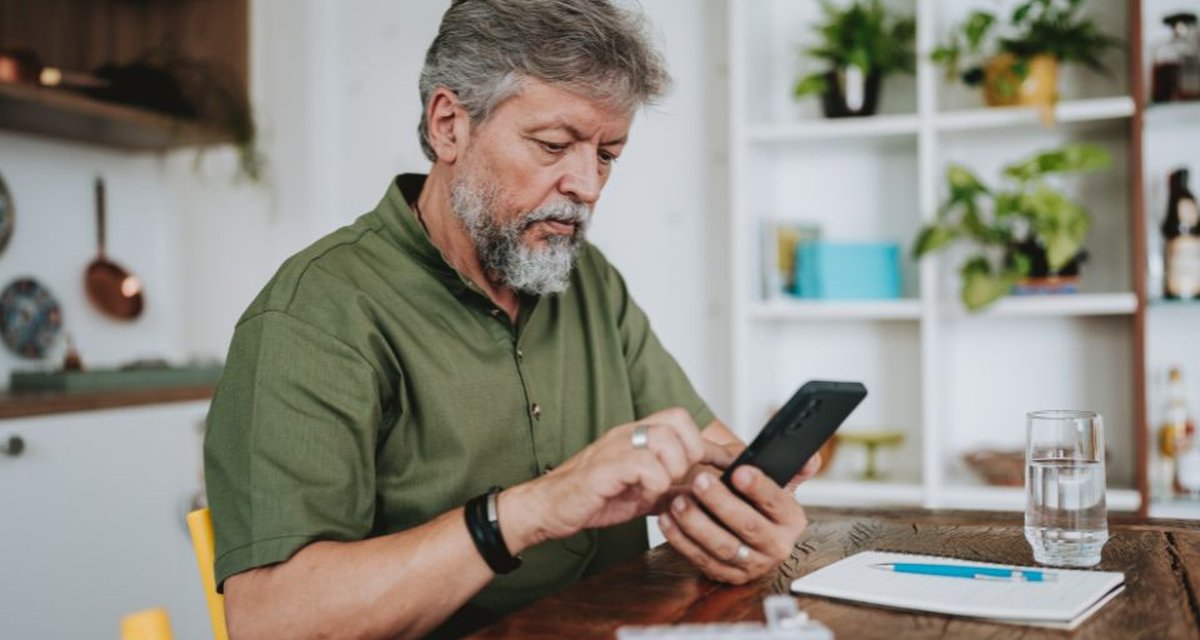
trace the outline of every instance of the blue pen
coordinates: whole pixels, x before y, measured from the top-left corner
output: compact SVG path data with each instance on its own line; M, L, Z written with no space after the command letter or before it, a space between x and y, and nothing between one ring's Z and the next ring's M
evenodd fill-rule
M943 564L913 563L872 564L873 567L894 572L959 578L1024 582L1043 582L1057 580L1056 574L1037 570Z

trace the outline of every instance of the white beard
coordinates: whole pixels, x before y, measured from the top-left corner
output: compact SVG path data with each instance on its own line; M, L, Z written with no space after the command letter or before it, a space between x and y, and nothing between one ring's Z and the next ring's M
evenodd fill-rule
M496 223L499 190L474 184L469 175L454 179L450 186L450 202L453 213L469 232L486 275L519 292L541 296L566 291L571 272L582 246L592 213L585 204L565 200L541 207L507 223ZM569 236L554 235L546 237L546 247L536 248L528 245L521 236L535 223L547 219L576 224L576 232Z

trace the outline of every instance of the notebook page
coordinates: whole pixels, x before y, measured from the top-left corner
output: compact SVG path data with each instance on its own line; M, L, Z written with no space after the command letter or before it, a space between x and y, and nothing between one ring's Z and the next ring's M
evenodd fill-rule
M1058 579L1050 582L1026 582L970 579L902 573L877 568L871 565L904 562L949 564L1010 568L1014 566L941 557L879 552L861 552L793 581L792 590L796 592L906 609L913 609L953 615L1037 623L1063 624L1072 622L1125 581L1122 573L1035 567L1024 567L1056 574Z

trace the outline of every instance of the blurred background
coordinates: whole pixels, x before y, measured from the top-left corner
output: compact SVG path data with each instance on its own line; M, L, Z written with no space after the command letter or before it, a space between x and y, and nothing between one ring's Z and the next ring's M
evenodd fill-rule
M1200 397L1200 341L1195 330L1200 289L1200 218L1185 174L1200 157L1200 41L1191 0L832 0L826 8L811 0L629 0L646 14L675 81L669 97L640 114L597 210L591 238L623 273L661 338L714 409L748 439L806 378L863 380L871 394L824 452L830 464L798 493L804 503L1020 510L1025 412L1053 408L1096 409L1107 420L1109 509L1200 518L1200 461L1188 399ZM375 206L394 174L429 169L417 141L417 75L448 1L439 0L0 0L0 336L0 631L0 637L42 638L113 636L120 615L152 605L167 609L177 638L207 638L210 630L182 515L203 502L199 446L208 400L238 316L286 257Z

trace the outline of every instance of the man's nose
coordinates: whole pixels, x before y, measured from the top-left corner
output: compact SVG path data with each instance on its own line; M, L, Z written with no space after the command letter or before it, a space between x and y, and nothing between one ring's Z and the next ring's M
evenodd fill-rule
M604 182L598 157L594 153L581 149L569 158L564 167L564 173L560 181L560 191L574 200L586 204L593 204L597 201Z

